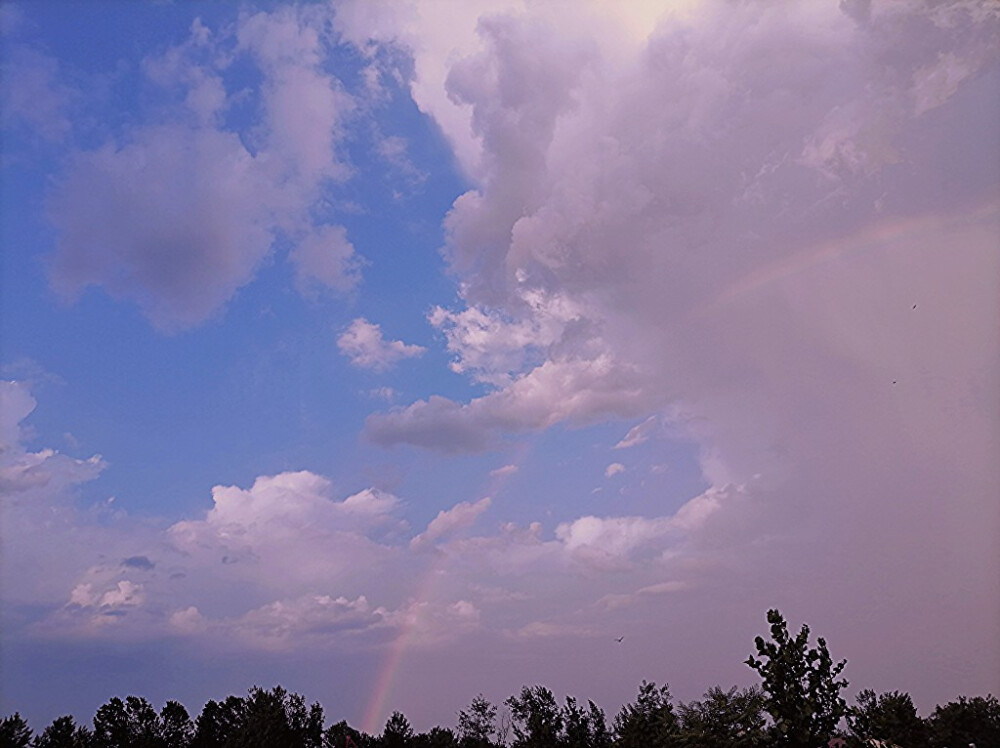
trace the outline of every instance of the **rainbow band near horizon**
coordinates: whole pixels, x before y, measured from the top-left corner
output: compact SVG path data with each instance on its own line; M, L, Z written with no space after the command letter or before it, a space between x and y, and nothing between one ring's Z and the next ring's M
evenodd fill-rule
M421 604L429 600L434 589L434 583L449 561L445 554L436 554L435 561L429 564L427 571L416 586L416 594L411 600L412 615L408 619L399 634L391 644L376 678L368 704L363 712L362 723L364 732L373 736L387 717L385 705L391 691L395 677L404 659L405 654L420 624ZM494 474L487 483L487 490L480 493L484 496L496 497L509 478L508 471ZM515 454L515 459L511 464L518 468L524 462L530 451L528 444L522 444Z

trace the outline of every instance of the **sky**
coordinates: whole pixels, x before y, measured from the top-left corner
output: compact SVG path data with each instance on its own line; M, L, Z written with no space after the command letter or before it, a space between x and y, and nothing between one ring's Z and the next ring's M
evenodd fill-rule
M574 2L556 0L80 3L3 2L0 324L0 602L0 702L38 727L67 712L84 721L113 695L179 700L196 714L206 700L277 684L323 703L328 716L377 734L392 710L402 710L417 729L449 725L479 692L496 704L529 684L596 701L612 716L647 678L687 702L713 687L757 682L744 663L771 607L826 639L851 687L908 691L922 712L956 697L1000 693L1000 5L985 0Z

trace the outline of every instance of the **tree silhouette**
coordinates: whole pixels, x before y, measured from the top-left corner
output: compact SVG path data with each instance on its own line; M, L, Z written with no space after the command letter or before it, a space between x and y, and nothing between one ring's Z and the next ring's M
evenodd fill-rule
M12 748L25 748L31 743L32 732L26 721L21 717L19 713L15 713L7 717L0 721L0 746Z
M512 748L553 748L559 745L563 726L563 717L551 691L542 686L528 687L524 686L518 696L513 696L504 701L511 713L511 725L515 738Z
M961 747L973 744L980 748L991 746L1000 746L1000 701L992 695L971 698L961 697L943 706L937 706L929 719L932 745Z
M772 641L765 641L761 636L755 637L756 653L767 661L750 658L745 662L762 676L765 696L765 709L771 716L773 723L771 738L775 746L788 746L792 748L812 748L827 744L847 709L846 702L840 697L840 691L848 685L848 681L836 679L846 665L846 659L834 664L822 637L817 639L817 648L808 648L809 628L805 623L795 638L790 637L785 620L777 609L771 609L767 614Z
M586 709L578 705L577 700L571 696L567 696L563 711L564 734L563 739L563 745L567 748L611 748L611 736L607 728L604 712L593 701L589 701Z
M655 683L643 680L636 701L624 705L615 720L616 745L622 748L665 748L676 744L675 740L678 726L668 685L657 687Z
M32 744L32 748L90 748L94 742L92 733L85 727L76 725L72 716L62 716L54 720L40 735L36 736Z
M717 686L709 689L702 700L679 705L678 710L680 725L680 744L694 748L758 748L766 745L766 738L763 694L756 687L741 691L734 687L725 692Z
M855 706L848 711L848 722L852 734L860 740L880 740L911 748L928 748L930 744L927 724L918 715L910 697L907 693L894 692L878 695L869 688L858 693Z
M342 720L327 728L323 735L323 748L366 748L370 741L358 731L350 727L347 722Z
M455 735L450 729L438 727L433 727L429 732L416 735L411 742L412 748L459 748L459 743Z
M165 748L190 748L194 735L194 725L185 707L178 702L170 700L166 702L160 713L161 735Z
M387 721L383 731L380 743L382 748L409 748L414 735L411 725L405 716L400 711L394 711Z
M195 735L192 744L196 748L236 748L240 733L246 723L247 703L242 697L230 696L221 702L211 700L206 703L195 723Z
M116 696L97 709L93 722L94 728L93 734L94 744L97 748L163 748L164 743L160 735L160 720L155 710L145 698L130 695L123 701Z
M461 748L491 748L495 745L493 739L497 732L496 724L497 708L480 694L470 703L468 711L462 710L458 711L458 737Z
M593 702L567 696L561 708L550 690L540 685L526 687L503 703L509 709L498 726L498 709L480 693L465 710L459 710L456 732L441 726L416 735L404 713L393 712L380 736L367 735L340 721L325 729L323 707L279 686L267 690L253 686L245 697L231 696L222 701L208 701L194 723L181 703L168 700L158 714L147 700L138 696L114 697L95 711L92 731L63 715L34 737L28 723L17 712L0 720L0 748L773 748L822 748L836 733L839 721L846 715L853 747L878 743L917 748L1000 747L1000 703L995 696L960 698L937 708L927 720L920 719L907 693L862 690L850 710L840 695L848 682L840 677L847 660L833 661L822 637L813 648L809 643L810 628L804 624L793 638L779 610L769 610L770 639L755 637L757 655L745 660L763 679L762 688L708 688L702 699L674 706L668 685L642 681L636 699L622 707L609 731L604 712Z

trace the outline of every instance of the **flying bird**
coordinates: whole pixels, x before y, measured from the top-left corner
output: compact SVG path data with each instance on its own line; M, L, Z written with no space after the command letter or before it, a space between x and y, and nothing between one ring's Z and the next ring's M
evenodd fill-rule
M623 642L624 636L619 636L621 637L617 637L616 640L619 644Z

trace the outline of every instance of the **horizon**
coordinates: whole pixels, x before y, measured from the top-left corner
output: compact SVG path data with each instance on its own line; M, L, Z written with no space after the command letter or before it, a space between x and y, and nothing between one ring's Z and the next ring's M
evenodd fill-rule
M826 639L835 659L846 658L849 690L908 691L921 714L957 697L1000 693L1000 117L1000 7L986 2L759 2L431 1L76 3L53 1L1 5L3 161L0 208L0 705L40 726L129 693L188 705L281 683L372 734L397 710L418 730L449 722L478 692L497 705L525 684L594 700L614 714L644 679L668 685L679 702L756 680L744 663L771 607Z

